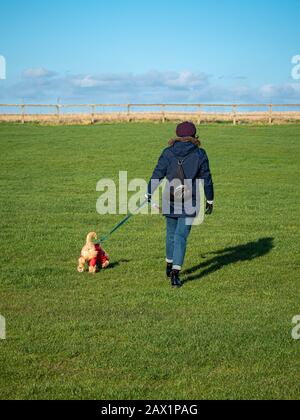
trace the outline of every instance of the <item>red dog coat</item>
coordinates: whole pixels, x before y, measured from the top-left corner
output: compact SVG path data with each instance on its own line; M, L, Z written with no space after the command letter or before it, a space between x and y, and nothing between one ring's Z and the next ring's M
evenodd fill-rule
M110 260L104 251L100 246L101 245L96 244L95 246L96 250L98 253L97 257L91 260L89 264L91 266L89 267L94 267L97 265L99 265L101 267L108 261Z

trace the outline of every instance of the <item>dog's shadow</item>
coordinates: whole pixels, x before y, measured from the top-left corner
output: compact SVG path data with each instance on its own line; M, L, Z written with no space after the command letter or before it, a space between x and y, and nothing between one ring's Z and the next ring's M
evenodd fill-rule
M244 245L239 245L235 247L226 248L222 250L208 254L209 255L215 255L206 261L199 264L183 272L186 277L184 283L201 279L224 268L225 267L240 262L250 261L264 256L271 252L274 247L274 238L262 238L256 241L250 242Z
M127 264L131 262L131 260L123 259L118 261L117 261L110 263L110 264L106 270L110 270L120 266L120 265Z

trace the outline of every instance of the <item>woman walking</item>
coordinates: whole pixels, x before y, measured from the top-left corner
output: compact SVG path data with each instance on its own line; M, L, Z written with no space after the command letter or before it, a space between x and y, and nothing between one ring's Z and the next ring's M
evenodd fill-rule
M197 181L204 181L204 188L207 202L206 207L206 214L210 215L213 211L214 199L214 191L213 182L208 159L206 152L201 148L201 144L197 135L197 130L195 125L190 122L185 122L178 125L176 132L177 137L169 142L169 147L163 151L149 183L147 196L150 202L153 194L163 179L166 178L168 185L164 194L163 213L166 218L167 233L166 248L167 275L171 280L172 287L179 288L182 286L180 275L184 262L189 234L190 234L193 222L197 214L197 203L199 192L197 186Z

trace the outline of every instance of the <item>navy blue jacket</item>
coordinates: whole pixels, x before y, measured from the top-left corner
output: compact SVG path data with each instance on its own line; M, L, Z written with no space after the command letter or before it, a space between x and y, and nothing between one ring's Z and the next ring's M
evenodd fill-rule
M214 201L214 188L208 157L205 151L195 145L191 142L177 142L172 146L167 148L163 152L154 171L148 186L148 194L153 194L159 183L165 178L170 182L177 178L178 165L178 161L186 159L183 165L184 167L185 178L188 180L193 180L193 183L200 179L204 181L204 188L207 201ZM188 216L183 213L182 217L186 217ZM171 206L171 212L169 216L173 215ZM195 202L197 197L193 197Z

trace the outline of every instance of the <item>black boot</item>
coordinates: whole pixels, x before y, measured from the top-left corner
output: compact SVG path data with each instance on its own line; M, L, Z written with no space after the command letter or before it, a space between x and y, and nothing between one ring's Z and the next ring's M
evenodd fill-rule
M178 270L173 270L171 276L171 283L172 287L176 288L180 288L182 287L182 283L179 276L180 276L180 271Z
M167 277L170 278L171 278L173 269L173 263L167 263L166 274Z

